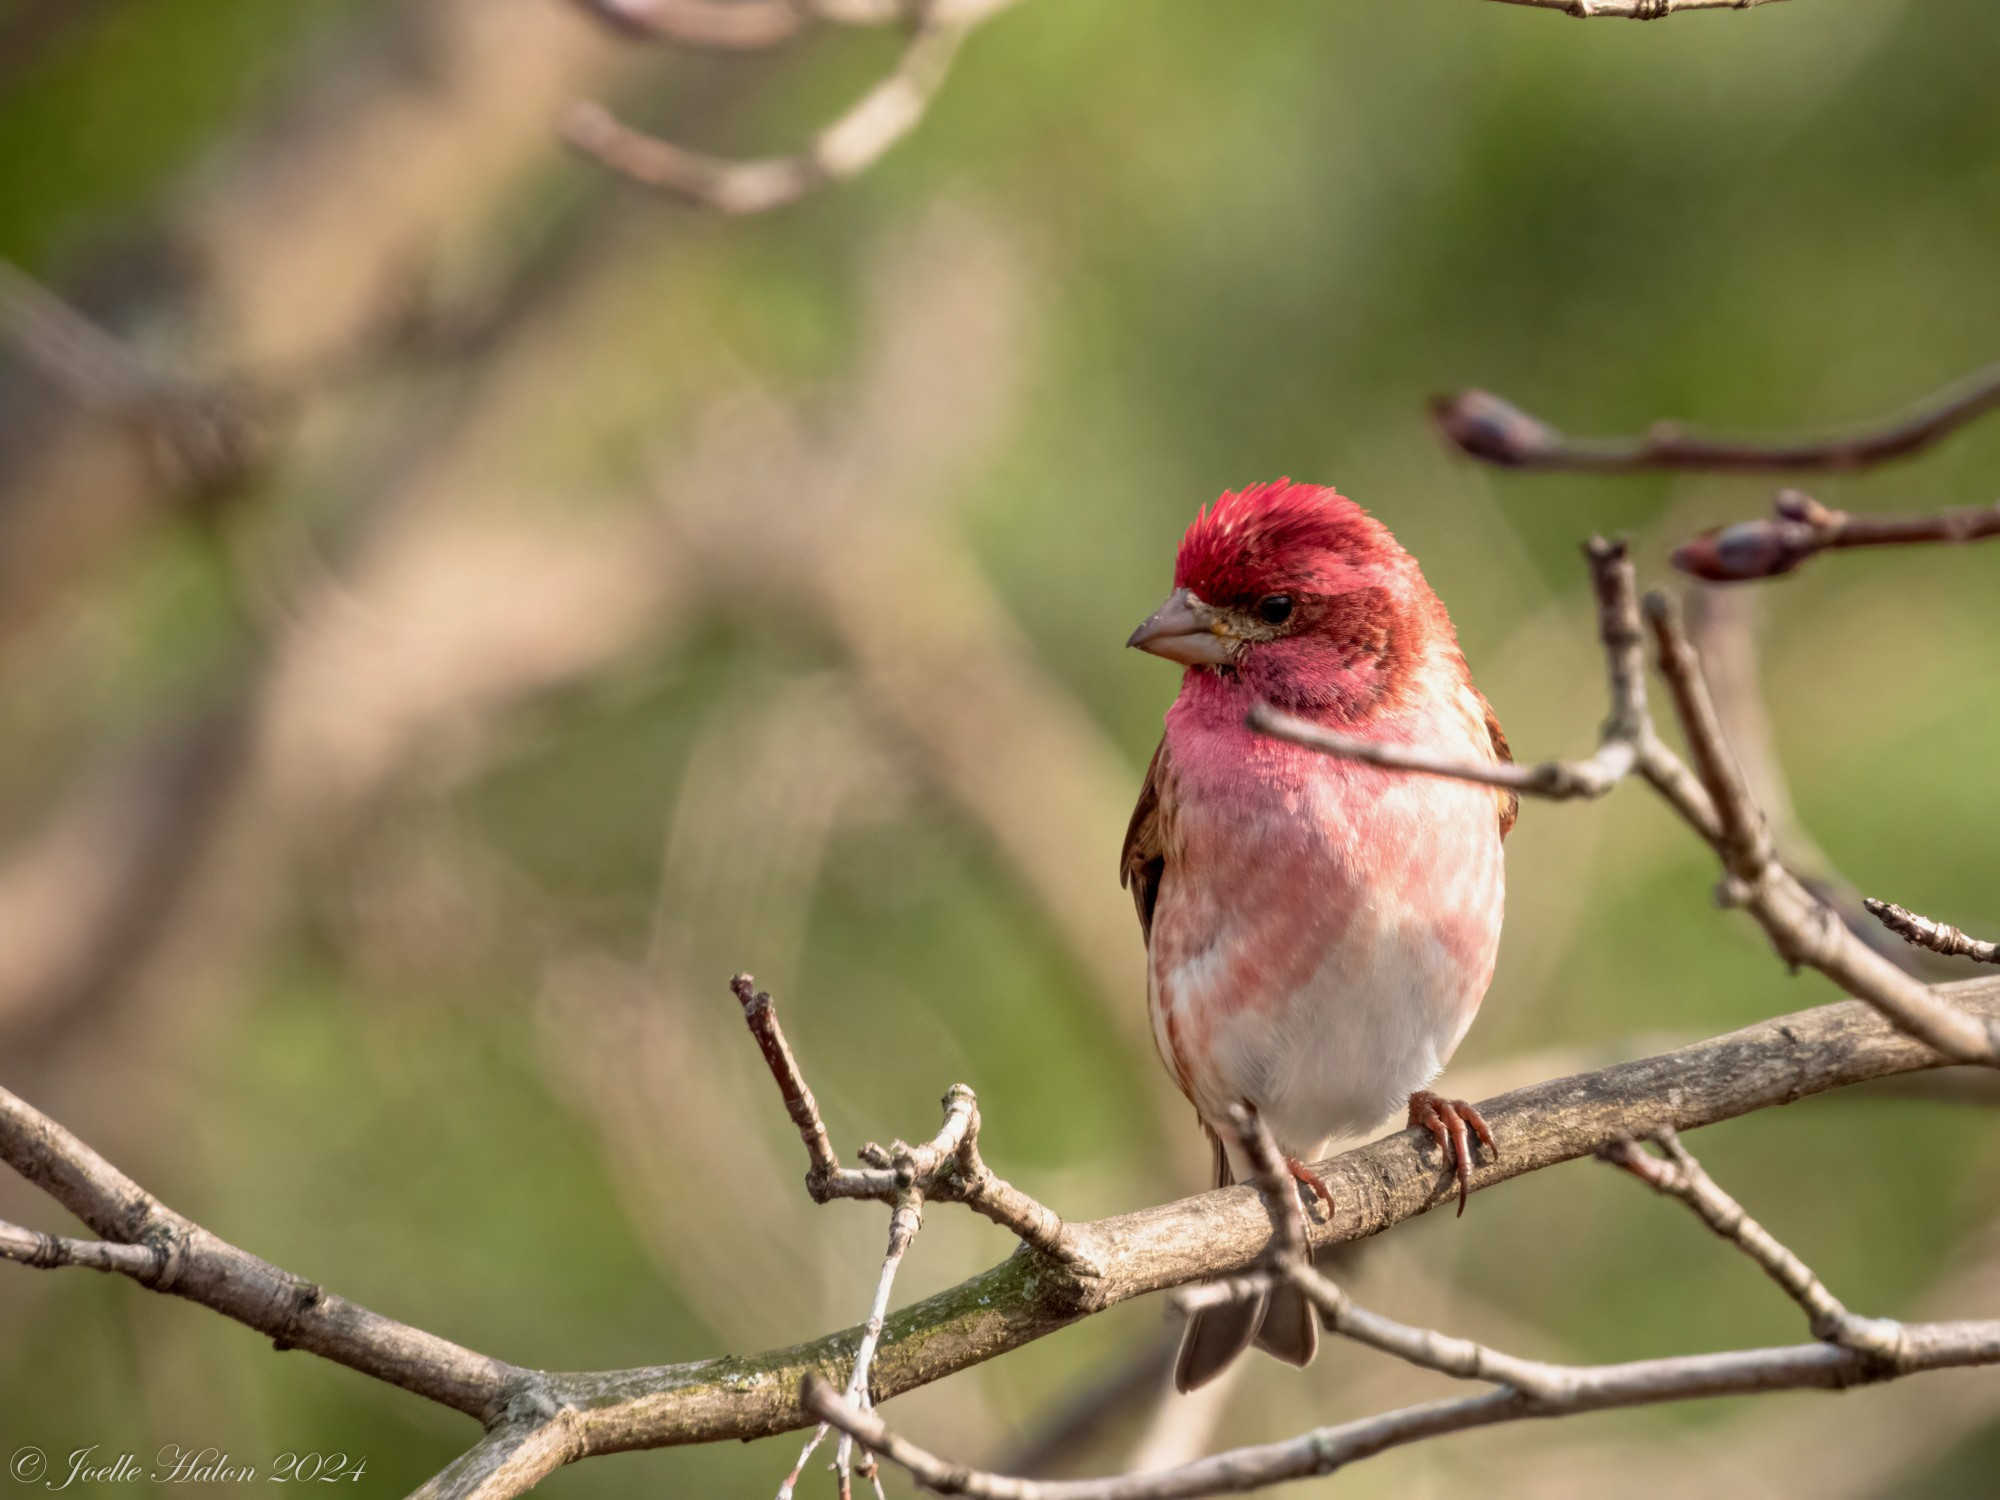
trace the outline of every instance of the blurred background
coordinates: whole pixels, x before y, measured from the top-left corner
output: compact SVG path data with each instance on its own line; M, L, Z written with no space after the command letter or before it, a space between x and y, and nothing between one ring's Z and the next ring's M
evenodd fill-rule
M1629 27L1464 0L1020 5L974 35L923 125L871 172L767 218L732 220L662 199L561 148L553 120L587 96L674 140L737 156L793 150L894 63L893 35L822 31L744 58L643 46L552 0L7 0L0 4L0 247L13 341L0 374L0 1076L214 1232L384 1312L518 1363L571 1368L676 1361L803 1341L864 1315L886 1229L880 1208L807 1201L799 1149L725 985L742 968L771 988L839 1145L930 1133L950 1082L978 1089L992 1165L1070 1217L1118 1212L1204 1187L1201 1136L1151 1051L1136 925L1114 875L1121 834L1175 678L1121 642L1166 591L1180 529L1218 491L1282 474L1334 484L1378 513L1420 558L1522 758L1581 752L1605 707L1579 541L1628 530L1649 583L1676 539L1768 506L1761 480L1498 475L1445 452L1423 414L1433 392L1484 384L1575 432L1633 432L1656 418L1790 432L1886 414L2000 352L2000 33L1988 0L1820 0ZM1723 601L1797 811L1786 838L1871 893L1995 933L1996 551L1826 556L1795 577ZM1635 786L1596 806L1528 805L1510 842L1510 915L1497 982L1446 1083L1472 1098L1836 998L1817 976L1788 977L1746 919L1712 910L1712 858ZM475 1439L468 1420L117 1280L0 1273L0 1436L57 1451L217 1444L246 1462L301 1448L365 1455L369 1493L407 1490ZM1793 1307L1677 1206L1580 1162L1396 1231L1354 1271L1356 1295L1387 1312L1548 1358L1626 1358L1804 1337ZM1380 1458L1327 1483L1350 1495L1991 1497L2000 1467L2000 1371L1858 1393L1699 1405L1470 1434ZM1945 1089L1855 1090L1700 1133L1706 1164L1859 1311L1918 1316L2000 1313L2000 1114ZM1154 1298L892 1403L891 1420L953 1457L1092 1473L1290 1433L1436 1393L1443 1382L1339 1344L1304 1375L1258 1359L1216 1398L1160 1407L1167 1312ZM789 1437L590 1461L547 1482L555 1495L769 1493L798 1453ZM1987 502L2000 490L2000 421L1895 467L1813 487L1829 503L1893 511ZM901 1305L1007 1254L1001 1230L938 1208L898 1281ZM6 1179L0 1216L66 1230L58 1209ZM1101 1395L1109 1413L1072 1442L1051 1424ZM121 341L79 332L39 285Z

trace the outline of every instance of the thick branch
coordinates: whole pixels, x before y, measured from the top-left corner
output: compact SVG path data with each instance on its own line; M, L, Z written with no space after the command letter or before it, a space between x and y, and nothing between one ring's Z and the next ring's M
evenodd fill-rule
M509 1366L354 1306L217 1239L162 1206L66 1132L9 1094L0 1091L0 1155L113 1243L162 1246L167 1270L147 1284L194 1300L274 1337L495 1423L564 1424L558 1449L516 1445L533 1465L607 1452L768 1435L809 1424L797 1392L806 1373L844 1380L863 1330L849 1329L791 1348L676 1365L584 1373L539 1372ZM1856 1001L1786 1016L1663 1055L1516 1091L1480 1105L1506 1154L1474 1169L1474 1190L1591 1153L1617 1138L1691 1129L1866 1080L1938 1067L1943 1059ZM950 1375L1134 1297L1253 1270L1269 1246L1272 1222L1255 1188L1237 1187L1100 1221L1064 1226L1079 1257L1070 1265L1026 1249L966 1283L888 1316L869 1382L878 1401ZM1371 1236L1453 1199L1451 1178L1423 1154L1421 1133L1407 1130L1317 1166L1335 1194L1337 1213L1309 1226L1314 1248ZM1942 987L1939 995L1980 1018L2000 1018L2000 978ZM482 1463L517 1462L503 1440L482 1444Z
M1634 438L1583 439L1570 437L1500 397L1481 390L1468 390L1434 400L1431 410L1444 436L1468 456L1504 467L1575 472L1628 473L1656 470L1754 472L1842 472L1867 468L1917 452L2000 405L2000 363L1978 370L1927 399L1902 418L1814 438L1769 440L1717 438L1662 421ZM1582 0L1600 14L1614 13L1600 0ZM1634 4L1655 8L1658 0L1634 0ZM1569 9L1569 4L1549 0L1548 8ZM1504 0L1508 3L1543 3L1539 0Z
M1695 1127L1873 1077L1939 1066L1939 1056L1858 1003L1845 1003L1778 1019L1666 1055L1524 1089L1480 1105L1506 1155L1475 1170L1474 1190L1595 1151L1616 1137ZM1111 1219L1067 1226L1097 1272L1068 1269L1025 1251L950 1291L889 1315L870 1381L878 1402L947 1376L1134 1297L1253 1269L1269 1245L1271 1220L1255 1188L1237 1187ZM860 1331L848 1330L813 1343L754 1356L601 1374L549 1377L566 1399L579 1406L592 1453L763 1435L807 1424L797 1385L808 1370L843 1381ZM1370 1236L1453 1198L1453 1183L1422 1151L1418 1132L1404 1132L1319 1165L1339 1205L1334 1218L1310 1226L1315 1248ZM1981 1016L2000 1016L2000 979L1946 987L1953 999Z
M1735 523L1703 532L1676 548L1671 559L1680 570L1712 582L1752 581L1787 574L1820 552L1848 548L1967 542L2000 536L2000 504L1958 508L1931 515L1856 515L1828 507L1802 491L1786 489L1775 496L1773 517Z

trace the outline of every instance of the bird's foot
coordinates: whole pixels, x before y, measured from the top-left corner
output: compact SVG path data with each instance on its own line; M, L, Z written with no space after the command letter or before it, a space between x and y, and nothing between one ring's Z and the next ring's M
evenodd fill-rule
M1469 1190L1470 1171L1475 1157L1470 1135L1475 1134L1496 1161L1500 1155L1489 1128L1476 1109L1466 1102L1446 1099L1428 1090L1419 1090L1410 1096L1408 1122L1410 1127L1423 1127L1436 1139L1445 1163L1452 1168L1458 1186L1459 1200L1458 1215L1463 1214Z
M1289 1173L1298 1183L1312 1191L1324 1205L1330 1220L1334 1211L1334 1200L1329 1186L1323 1177L1309 1165L1295 1157L1286 1156L1283 1161Z

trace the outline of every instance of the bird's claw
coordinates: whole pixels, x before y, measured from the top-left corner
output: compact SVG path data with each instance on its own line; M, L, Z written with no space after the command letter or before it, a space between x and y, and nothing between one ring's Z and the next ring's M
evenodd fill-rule
M1499 1157L1499 1152L1489 1128L1476 1109L1464 1101L1445 1099L1428 1090L1419 1090L1410 1096L1408 1122L1410 1127L1423 1127L1436 1140L1445 1163L1452 1168L1458 1188L1459 1203L1458 1214L1462 1217L1469 1192L1470 1172L1475 1157L1471 1137L1474 1133L1496 1161Z
M1310 1166L1296 1157L1286 1156L1283 1161L1289 1173L1298 1183L1311 1190L1324 1205L1330 1220L1334 1212L1334 1200L1330 1187L1322 1176Z

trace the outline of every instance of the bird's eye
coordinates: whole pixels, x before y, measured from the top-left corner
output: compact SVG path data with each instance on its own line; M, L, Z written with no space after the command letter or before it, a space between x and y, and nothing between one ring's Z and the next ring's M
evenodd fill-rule
M1265 597L1258 603L1257 612L1265 622L1275 625L1284 623L1292 613L1293 602L1289 596L1277 594Z

